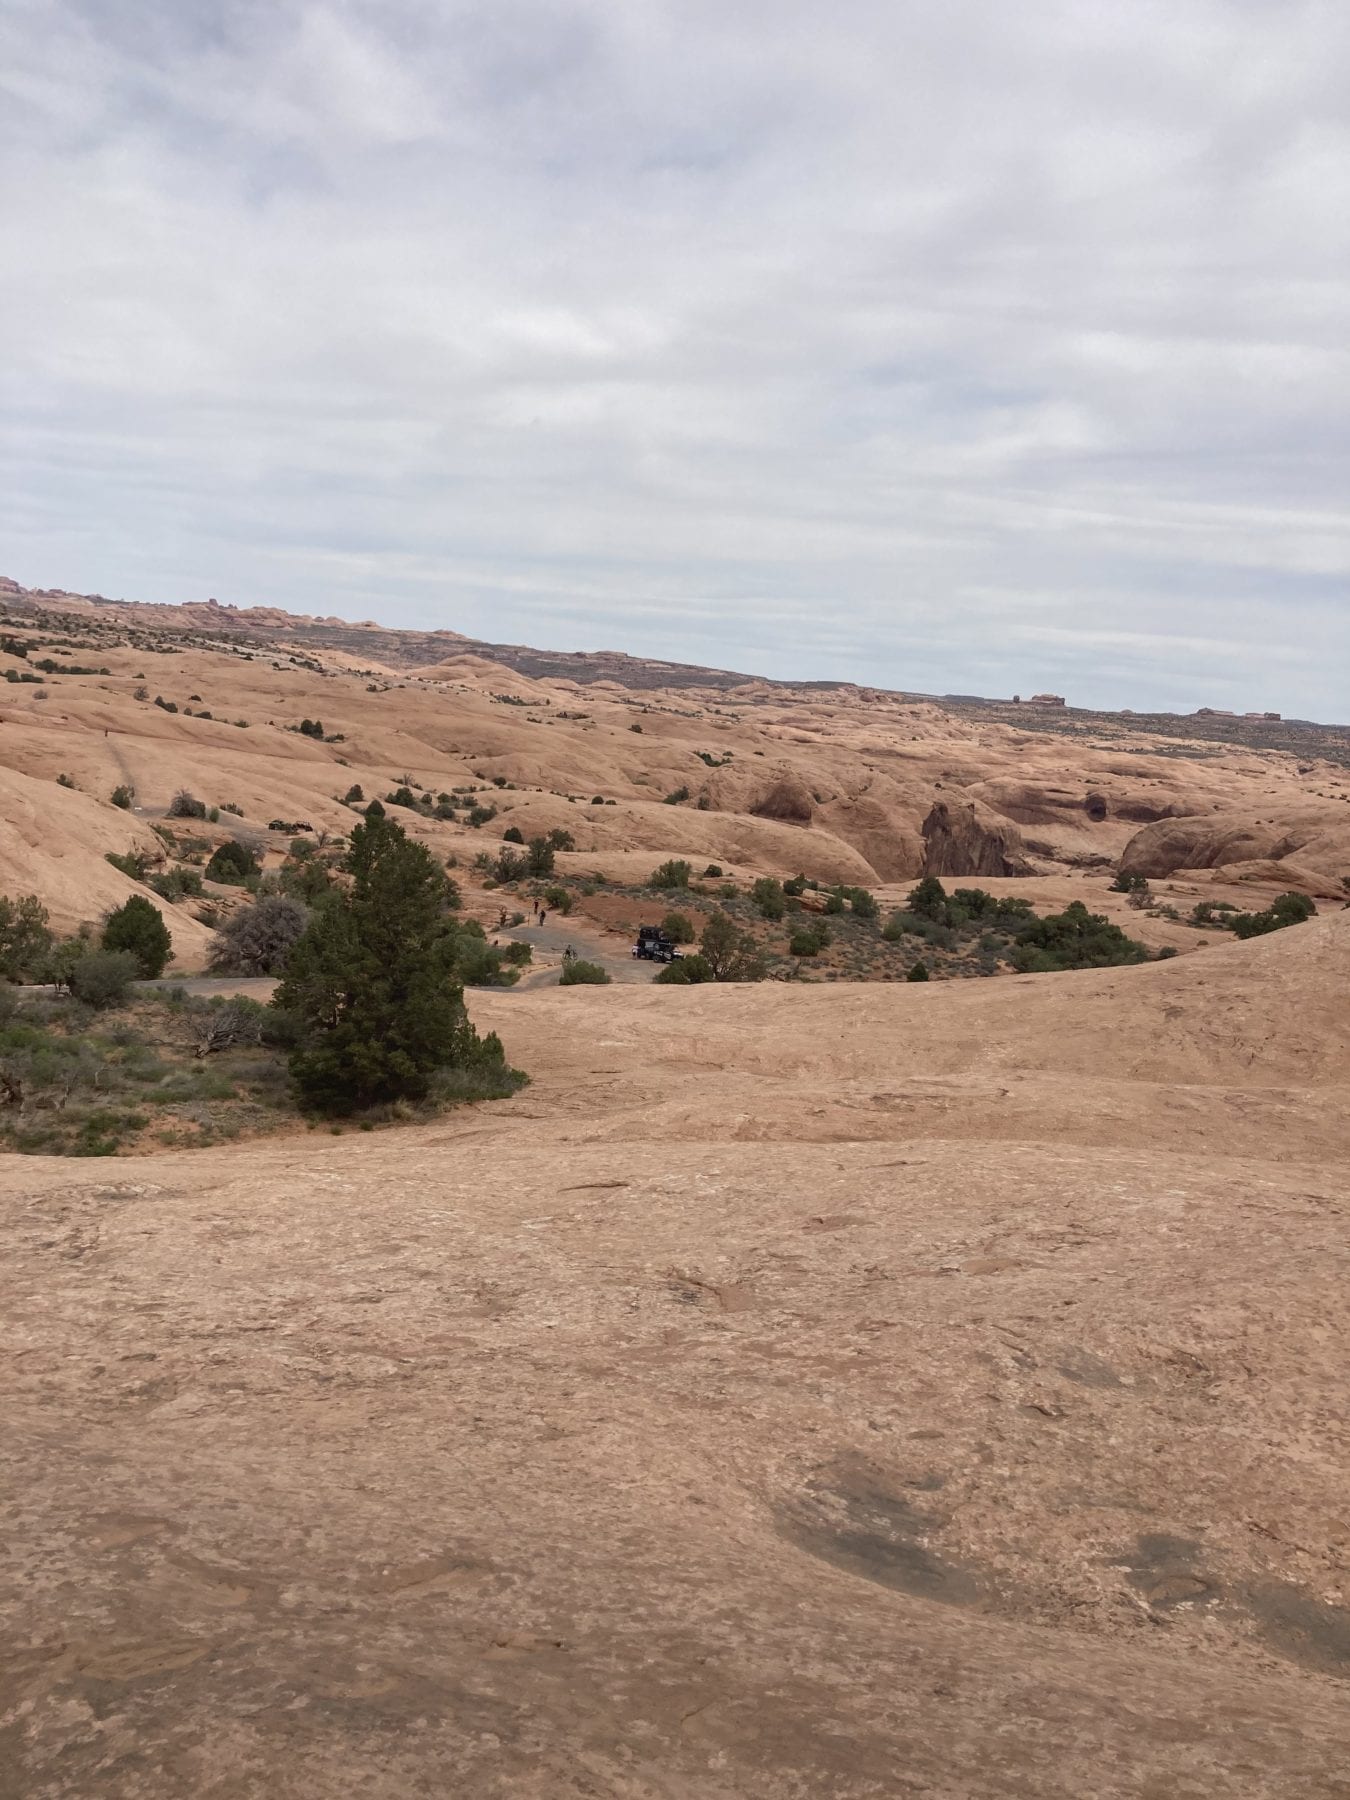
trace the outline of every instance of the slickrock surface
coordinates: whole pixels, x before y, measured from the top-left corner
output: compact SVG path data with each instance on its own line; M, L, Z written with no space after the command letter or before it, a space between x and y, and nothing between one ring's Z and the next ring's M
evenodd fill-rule
M0 1158L5 1645L0 1663L0 1793L8 1800L242 1799L777 1800L1082 1796L1343 1798L1350 1790L1350 1467L1346 1439L1350 915L1338 913L1265 939L1143 968L913 987L544 990L473 998L535 1081L517 1098L415 1129L301 1138L106 1163Z

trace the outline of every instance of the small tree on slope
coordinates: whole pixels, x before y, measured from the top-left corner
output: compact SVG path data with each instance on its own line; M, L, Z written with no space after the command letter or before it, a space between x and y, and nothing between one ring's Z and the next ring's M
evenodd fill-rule
M449 919L447 882L430 853L385 816L370 817L353 831L347 866L353 882L323 898L290 955L273 1004L295 1019L300 1036L289 1065L303 1104L339 1115L384 1101L425 1098L436 1070L503 1060L495 1034L480 1042L466 1015L455 971L455 936Z
M171 935L158 910L150 901L140 896L133 896L121 907L109 914L102 933L102 949L109 952L125 952L135 957L141 978L154 979L160 976L169 959L172 943Z

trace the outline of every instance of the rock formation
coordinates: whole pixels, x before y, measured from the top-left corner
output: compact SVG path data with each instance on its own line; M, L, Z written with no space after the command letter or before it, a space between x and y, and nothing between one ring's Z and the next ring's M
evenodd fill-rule
M977 802L955 803L935 802L920 830L925 843L922 874L940 876L1009 876L1032 873L1032 866L1025 855L1022 835L1017 826Z

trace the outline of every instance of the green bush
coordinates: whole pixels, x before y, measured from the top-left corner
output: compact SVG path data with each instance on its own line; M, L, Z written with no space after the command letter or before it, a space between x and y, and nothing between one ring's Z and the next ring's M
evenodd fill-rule
M203 894L202 877L196 869L178 867L169 870L147 875L147 885L162 898L172 902L187 896L199 897Z
M906 976L907 982L927 982L930 978L930 971L922 961L917 961L911 967Z
M559 986L584 985L609 985L613 977L599 964L573 957L565 959L559 981Z
M566 916L572 912L574 903L572 894L565 888L559 885L551 884L544 889L541 897L547 908Z
M690 791L686 785L681 786L664 796L664 803L670 805L679 805L688 800Z
M755 880L750 891L750 898L763 918L772 921L779 921L785 916L786 907L783 886L777 879L768 877Z
M538 836L531 839L527 847L527 858L528 872L531 877L540 878L550 875L554 871L555 859L555 850L549 839L543 836Z
M205 873L206 879L229 885L244 885L260 873L260 865L257 857L251 849L237 840L228 840L215 851L206 866Z
M1247 939L1272 932L1305 921L1316 914L1315 904L1308 896L1292 891L1279 895L1265 911L1250 913L1236 912L1227 922L1239 939Z
M933 876L926 876L909 893L906 903L907 910L921 918L925 918L938 922L946 922L946 893L940 880Z
M139 975L146 979L158 979L169 959L172 945L171 933L157 909L150 900L134 895L121 907L109 914L101 935L101 948L107 952L126 952L135 959Z
M856 887L850 890L850 902L854 915L865 920L875 920L879 914L879 906L873 894L868 890Z
M694 924L687 914L676 911L669 911L664 917L661 928L672 942L678 945L694 943L696 935Z
M715 977L711 966L699 953L678 959L663 967L654 978L654 984L673 985L694 985L713 981Z
M87 953L74 962L69 974L69 986L74 997L85 1005L101 1010L117 1005L126 999L132 983L142 971L136 956L125 950L98 950Z
M1037 919L1016 935L1011 955L1012 965L1020 972L1050 972L1079 968L1115 966L1149 961L1150 952L1143 944L1131 939L1102 915L1090 913L1082 902L1074 901L1063 913Z
M706 879L720 879L723 874L723 870L720 864L714 863L709 863L703 872Z
M111 804L120 809L127 810L131 809L134 799L134 790L131 786L123 784L114 788L111 797Z
M503 834L503 842L524 846L525 838L519 827L513 825L507 828Z
M700 959L708 967L714 980L721 982L747 982L763 980L767 974L767 965L764 957L750 935L740 929L728 914L718 911L711 915L704 927L700 942Z
M388 819L368 819L353 832L347 864L352 886L326 895L290 955L273 1004L299 1021L299 1042L289 1058L293 1080L304 1105L336 1117L381 1102L425 1099L441 1071L478 1069L507 1075L500 1042L493 1037L480 1041L464 1011L462 993L455 980L456 942L466 934L446 910L445 878L429 852Z
M685 889L689 887L693 867L688 861L672 859L661 864L653 871L648 884L651 888L664 890Z
M28 895L15 900L0 896L0 979L16 983L32 973L51 950L53 938L48 921L49 915L36 896Z
M167 816L171 818L196 818L205 819L207 811L206 804L198 799L186 790L180 790L174 794L167 811Z
M820 928L814 926L794 932L788 942L789 953L796 957L814 957L825 947L829 940Z

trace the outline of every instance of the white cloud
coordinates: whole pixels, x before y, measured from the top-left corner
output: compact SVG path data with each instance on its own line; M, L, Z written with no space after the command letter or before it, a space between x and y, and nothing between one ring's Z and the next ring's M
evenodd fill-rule
M0 325L8 359L0 569L25 580L165 599L213 594L574 647L598 642L776 673L849 676L941 690L1052 688L1111 704L1234 702L1328 716L1345 713L1350 271L1350 14L1330 0L1055 0L1015 9L986 0L745 1L595 0L310 0L13 0L0 17L0 150L5 160Z

